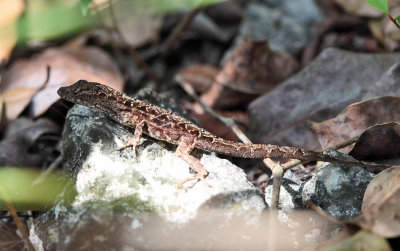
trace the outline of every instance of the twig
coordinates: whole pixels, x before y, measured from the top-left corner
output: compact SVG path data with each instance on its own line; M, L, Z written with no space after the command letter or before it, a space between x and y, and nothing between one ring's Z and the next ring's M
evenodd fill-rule
M389 13L387 15L390 19L396 26L396 27L400 29L400 25L399 24L393 16Z
M20 220L15 209L8 196L8 194L2 185L0 183L0 192L7 207L12 216L13 219L16 224L18 229L21 233L24 239L25 239L25 243L27 247L28 250L35 251L35 249L29 238L28 232L27 231L25 227Z
M271 209L278 209L279 205L280 188L282 181L284 172L282 167L279 162L275 164L272 170L274 178L273 181L273 187L272 192L271 203L270 205Z
M160 90L160 86L149 66L142 60L137 52L132 48L128 45L119 28L118 24L113 8L113 6L110 0L109 1L109 6L112 23L112 25L118 36L118 37L123 45L127 50L131 57L136 61L140 68L142 68L145 72L147 76L153 83L155 91L159 92Z
M187 13L183 20L178 24L170 34L163 46L162 48L162 52L163 54L167 54L176 41L179 39L183 31L188 27L192 20L198 13L201 9L202 8L196 8Z
M191 98L193 98L203 109L205 111L214 117L218 119L234 132L242 142L247 143L251 143L250 139L246 136L243 132L235 123L233 119L222 116L218 114L213 110L211 108L207 106L200 100L192 86L185 81L183 79L179 74L175 79L175 81L179 83L179 84Z
M320 215L326 218L333 223L339 225L344 225L344 223L334 218L325 212L320 208L313 203L313 202L309 200L304 203L307 205Z

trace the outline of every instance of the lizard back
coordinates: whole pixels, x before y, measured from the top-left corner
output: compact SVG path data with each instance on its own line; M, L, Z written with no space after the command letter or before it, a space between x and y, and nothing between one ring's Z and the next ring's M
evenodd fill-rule
M199 127L188 120L165 109L155 105L136 99L130 97L110 87L97 83L81 80L70 86L60 88L57 92L60 97L74 103L84 105L98 110L103 112L109 117L115 121L125 126L134 128L139 122L145 121L143 132L156 139L166 141L175 144L179 144L180 139L185 136L193 138L196 147L208 151L230 156L246 158L265 158L270 157L291 159L312 160L317 160L321 159L322 154L293 147L271 145L259 144L246 144L239 142L229 141L219 137Z

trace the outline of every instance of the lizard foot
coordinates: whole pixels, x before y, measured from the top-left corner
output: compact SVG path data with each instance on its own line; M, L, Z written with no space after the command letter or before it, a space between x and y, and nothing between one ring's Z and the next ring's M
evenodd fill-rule
M207 186L211 187L211 186L205 179L208 174L209 173L205 174L200 173L190 177L189 177L185 179L178 182L175 186L175 191L178 191L181 186L183 186L183 184L192 180L197 180L192 186L192 187L200 181L203 181Z

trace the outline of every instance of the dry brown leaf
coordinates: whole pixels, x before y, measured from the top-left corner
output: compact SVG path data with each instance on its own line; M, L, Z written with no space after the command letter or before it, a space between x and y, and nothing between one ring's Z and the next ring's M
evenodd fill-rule
M323 149L349 139L362 133L369 127L378 124L386 123L387 122L400 121L400 112L398 108L400 105L400 98L396 97L390 97L380 97L352 104L347 107L338 115L334 118L323 122L309 122L309 127L321 145ZM344 150L347 154L351 149L347 148Z
M400 202L399 204L400 196L400 169L397 167L393 167L378 174L371 182L368 186L364 195L362 210L362 214L355 218L349 221L349 223L357 225L363 229L368 230L383 237L392 238L400 236Z
M119 90L123 90L123 79L117 67L109 56L103 51L97 48L90 47L73 50L49 48L33 58L20 60L16 62L5 72L2 84L2 94L5 99L6 115L9 120L14 119L19 115L32 100L32 105L30 111L31 116L36 117L42 114L55 102L60 98L55 92L59 87L72 84L78 80L84 79L105 84ZM47 67L50 67L50 76L45 86L42 85L46 82L47 74Z
M27 104L31 99L38 91L41 87L33 88L26 88L23 87L19 88L11 89L0 94L0 95L3 99L5 104L7 104L6 107L10 107L13 109L8 109L6 113L7 114L9 119L12 119L17 117L20 112L23 111ZM14 111L18 113L18 114L15 114Z
M392 123L388 123L376 125L369 128L363 133L355 144L353 149L351 150L349 154L354 157L358 159L369 159L371 160L384 157L388 158L393 157L400 156L400 123L390 122Z
M219 71L217 67L210 65L196 65L186 68L179 73L183 80L191 85L198 92L202 93L209 89L215 78Z
M400 168L392 167L381 172L375 176L368 186L364 194L362 206L362 212L369 210L378 204L386 195L391 193L400 183Z
M17 21L20 15L24 9L24 0L1 0L0 3L0 63L8 61L8 59L15 44L17 40Z
M296 60L288 54L283 52L273 51L269 49L267 41L253 41L244 37L242 42L237 46L233 54L215 78L214 82L209 90L201 96L201 101L208 106L218 109L230 108L242 105L246 105L256 97L270 90L283 80L295 72L299 66Z
M216 83L224 85L240 92L259 95L268 91L275 87L279 83L294 73L299 68L299 64L297 62L291 55L284 52L270 50L267 41L253 41L244 37L242 42L237 46L233 54L216 77Z

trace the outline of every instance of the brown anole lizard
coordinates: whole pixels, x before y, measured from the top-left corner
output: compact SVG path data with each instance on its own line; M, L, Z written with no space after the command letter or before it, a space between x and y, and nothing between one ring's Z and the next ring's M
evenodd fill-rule
M187 181L195 179L204 180L208 173L200 161L189 154L195 147L206 151L235 157L248 158L273 158L296 159L308 161L319 161L336 162L357 164L366 163L351 159L343 158L293 147L272 145L270 144L248 144L226 140L215 135L199 127L188 120L178 115L158 106L136 99L130 97L107 86L97 83L81 80L70 86L62 87L57 91L58 95L64 99L74 103L84 105L99 110L118 123L131 128L135 128L134 136L129 142L135 152L136 147L143 133L147 134L153 138L171 143L177 145L176 154L190 165L190 167L196 171L196 175L179 183L182 184Z

